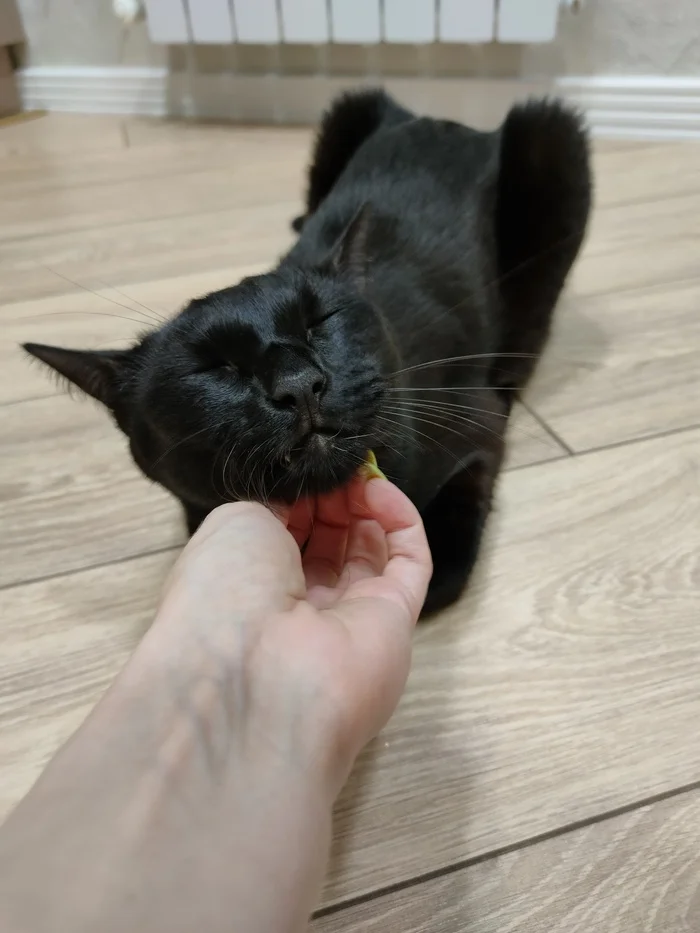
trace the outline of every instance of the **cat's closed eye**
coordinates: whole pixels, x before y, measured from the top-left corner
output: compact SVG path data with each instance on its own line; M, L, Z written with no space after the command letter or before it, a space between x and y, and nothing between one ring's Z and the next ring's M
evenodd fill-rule
M307 322L307 326L306 335L308 340L311 340L317 330L332 317L339 313L340 309L335 309L324 314L319 314L318 316L311 319Z
M221 359L211 359L202 362L195 371L196 374L200 374L220 372L238 373L239 369L234 363L229 360Z

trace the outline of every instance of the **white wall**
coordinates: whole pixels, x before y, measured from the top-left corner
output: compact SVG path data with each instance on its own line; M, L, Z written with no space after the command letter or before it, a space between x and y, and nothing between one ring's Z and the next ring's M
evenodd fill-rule
M700 75L700 0L584 0L582 11L577 16L563 11L558 41L545 47L429 47L421 52L411 47L383 47L378 64L386 74L410 74L426 70L443 75L511 76L625 74L671 75ZM159 65L168 62L177 70L183 62L182 52L151 45L142 22L125 34L112 13L110 0L18 0L28 37L27 63L35 65L80 64L103 65ZM247 47L233 54L230 48L207 47L196 50L198 70L210 72L237 67L246 71L267 71L274 61L271 50ZM361 73L366 65L364 49L335 47L330 50L328 68L335 73ZM283 69L293 74L316 71L318 59L316 51L308 47L286 47L282 54Z
M25 65L138 65L163 64L167 57L164 49L151 45L148 39L145 24L141 22L126 34L113 14L111 0L17 0L27 39Z

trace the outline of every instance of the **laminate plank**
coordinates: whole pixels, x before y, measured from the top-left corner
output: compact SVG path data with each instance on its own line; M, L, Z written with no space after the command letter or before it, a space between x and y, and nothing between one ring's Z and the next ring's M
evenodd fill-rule
M697 609L700 589L700 431L696 430L504 474L489 541L468 597L417 632L410 683L396 717L360 761L338 808L333 864L323 903L331 904L489 853L692 782L700 775L700 745L687 739L695 733L700 700L697 677L700 649Z
M153 219L166 219L232 208L255 207L287 200L296 195L301 200L302 179L300 168L293 160L279 157L279 149L275 149L262 161L257 153L246 157L231 157L227 165L212 165L202 157L199 167L176 173L165 162L159 173L123 180L113 178L103 184L45 183L29 197L28 192L20 190L4 199L0 231L0 239L6 240L65 232L80 231L90 227L107 228L111 226Z
M631 238L603 251L585 250L573 268L569 281L569 289L578 297L589 298L616 292L629 291L661 285L672 286L675 281L697 276L700 239L695 233L684 234L681 230L673 239L649 236L642 240Z
M694 791L499 857L317 920L311 926L312 933L369 933L508 933L516 931L531 933L643 933L690 933L700 926L700 792Z
M306 148L308 154L315 132L315 127L254 125L248 126L218 121L200 121L169 119L156 119L136 117L126 117L125 124L130 146L135 149L148 149L161 148L165 151L189 149L196 151L209 150L219 147L228 147L233 139L247 145L255 145L260 141L286 149L293 148L300 144Z
M88 400L81 404L65 396L18 403L0 409L2 419L0 433L3 452L0 469L0 586L62 573L182 543L186 535L175 502L165 491L147 481L135 468L128 453L126 440L111 422L106 413Z
M277 171L285 172L296 164L295 190L301 190L312 139L309 132L253 130L228 127L227 132L212 136L199 128L195 135L184 135L178 143L166 142L117 150L89 150L72 153L69 159L62 154L26 152L21 159L0 159L0 183L6 188L5 195L13 199L20 197L27 199L27 211L39 212L39 199L44 192L75 187L85 188L108 184L175 176L207 169L230 169L228 185L235 184L234 166L239 163L244 166L263 165L268 167L270 181L275 184Z
M596 138L594 137L591 141L593 149L596 154L604 155L612 152L626 152L632 157L637 157L641 153L645 152L649 148L656 148L659 144L659 140L655 141L651 139L641 140L637 140L623 137L617 138L610 137ZM679 145L685 145L681 141Z
M20 301L73 291L75 286L61 279L57 273L78 282L90 284L97 280L115 286L181 275L184 270L194 273L260 263L271 264L275 257L283 253L294 241L289 222L299 208L298 199L217 210L195 214L125 223L104 228L98 225L75 233L55 233L3 243L0 261L0 303Z
M590 229L585 251L585 257L592 257L635 244L644 256L659 243L675 243L679 238L700 242L700 192L646 201L639 201L595 210L592 215Z
M689 426L700 423L700 278L693 280L622 293L612 293L591 297L570 293L558 312L553 338L528 394L532 406L575 452Z
M631 147L620 147L619 143L614 149L606 148L595 141L593 146L596 189L596 205L603 207L700 192L700 142L684 142L643 144L633 143Z
M568 456L568 451L552 437L532 415L521 404L515 404L508 428L506 455L503 467L505 471Z
M31 785L56 748L72 734L115 677L150 622L165 576L175 557L175 551L0 591L0 814L0 820Z
M0 158L4 160L19 160L31 156L59 156L70 159L74 153L103 150L115 151L124 148L121 117L76 114L47 114L35 119L3 126L0 132Z

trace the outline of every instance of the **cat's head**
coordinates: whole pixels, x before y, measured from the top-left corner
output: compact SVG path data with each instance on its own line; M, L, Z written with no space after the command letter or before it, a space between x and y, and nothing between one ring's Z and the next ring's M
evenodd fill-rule
M135 462L149 476L191 504L208 508L227 499L248 498L293 502L303 495L327 491L347 482L375 443L376 421L393 361L381 318L362 293L361 242L355 222L332 255L320 268L304 271L284 264L272 273L245 279L238 285L194 300L176 317L125 351L77 351L28 343L25 349L86 393L104 403L128 438Z

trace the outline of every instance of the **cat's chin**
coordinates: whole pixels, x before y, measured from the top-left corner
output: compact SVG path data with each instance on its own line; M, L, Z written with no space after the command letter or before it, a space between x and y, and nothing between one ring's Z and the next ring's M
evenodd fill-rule
M288 505L294 504L301 499L327 494L348 484L357 470L357 466L348 469L331 471L321 469L310 473L303 477L291 476L280 484L277 489L272 491L271 499L276 500Z
M366 452L358 447L354 449L345 448L338 445L337 440L320 435L305 446L303 450L291 451L282 455L278 468L279 472L266 491L270 499L290 505L304 498L329 493L346 485L352 478L365 458Z

